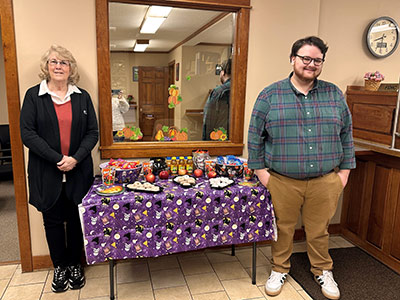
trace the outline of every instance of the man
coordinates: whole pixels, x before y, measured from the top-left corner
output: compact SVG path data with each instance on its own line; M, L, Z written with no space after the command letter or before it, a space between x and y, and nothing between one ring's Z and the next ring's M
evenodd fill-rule
M231 59L226 60L228 61L223 62L219 74L222 85L215 88L210 94L207 100L204 108L203 125L203 131L202 140L210 140L210 133L214 131L214 129L224 128L229 135L229 111L230 93L230 89L231 81L230 83L231 71Z
M290 268L290 257L292 252L294 229L301 211L306 236L307 250L312 272L316 281L320 284L323 295L330 299L340 299L340 291L332 275L333 263L328 251L329 243L328 225L335 212L340 195L347 182L350 170L355 168L355 162L351 115L341 91L334 84L316 79L321 73L328 47L320 38L312 36L297 41L293 44L289 60L293 66L293 71L288 78L277 82L265 88L259 95L254 106L248 133L249 168L254 169L261 183L269 188L276 215L278 231L278 240L272 243L273 266L271 274L266 283L266 293L271 296L278 295L282 288Z

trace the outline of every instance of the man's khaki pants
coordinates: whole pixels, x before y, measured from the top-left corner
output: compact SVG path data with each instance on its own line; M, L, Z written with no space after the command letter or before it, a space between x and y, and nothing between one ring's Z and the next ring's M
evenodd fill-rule
M333 172L317 178L302 180L293 179L270 171L271 176L267 186L271 194L273 204L277 222L278 232L278 237L277 242L272 242L273 270L282 273L288 273L290 269L290 258L293 248L293 239L295 228L300 212L302 215L302 220L306 235L307 251L311 266L311 272L315 275L321 275L323 270L331 270L333 267L333 262L328 252L329 246L329 242L328 225L336 210L339 197L343 189L342 183L338 174Z

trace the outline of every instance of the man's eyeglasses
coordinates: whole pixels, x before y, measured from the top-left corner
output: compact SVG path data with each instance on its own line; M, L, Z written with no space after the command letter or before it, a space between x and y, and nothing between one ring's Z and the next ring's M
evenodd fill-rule
M308 56L304 56L298 55L296 54L295 56L299 57L305 65L309 65L312 61L314 61L314 65L316 66L320 66L324 61L324 59L318 58L312 58Z
M59 61L55 59L53 59L48 61L48 64L52 66L57 66L55 65L60 64L61 67L66 67L70 65L70 62L66 60L63 60Z

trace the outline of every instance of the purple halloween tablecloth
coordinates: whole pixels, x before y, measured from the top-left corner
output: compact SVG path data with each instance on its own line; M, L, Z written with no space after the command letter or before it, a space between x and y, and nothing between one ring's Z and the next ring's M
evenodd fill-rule
M95 191L101 184L101 179L96 177L94 183L83 200L79 208L84 236L84 241L87 263L92 264L112 259L116 260L141 257L154 257L167 254L223 245L237 244L277 239L277 232L273 208L268 190L260 184L256 186L245 186L240 184L241 180L230 186L223 189L212 189L206 179L197 179L196 185L190 188L183 188L171 180L160 180L155 183L162 187L163 191L159 193L133 192L127 189L121 194L113 196L100 196Z

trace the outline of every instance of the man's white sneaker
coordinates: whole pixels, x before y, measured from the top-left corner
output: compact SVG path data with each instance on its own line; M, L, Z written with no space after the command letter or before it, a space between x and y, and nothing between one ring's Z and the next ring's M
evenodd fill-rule
M333 277L333 272L324 270L322 275L314 277L316 282L320 284L321 288L321 290L324 296L329 299L335 300L340 298L340 292L338 286Z
M267 295L271 296L275 296L279 294L281 292L283 285L285 282L287 275L287 273L283 273L272 271L265 285L265 287Z

